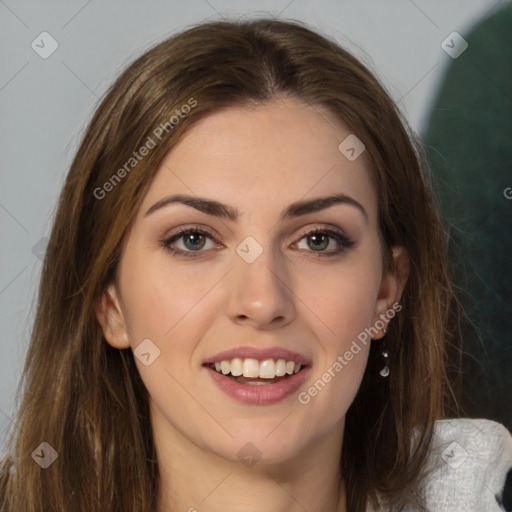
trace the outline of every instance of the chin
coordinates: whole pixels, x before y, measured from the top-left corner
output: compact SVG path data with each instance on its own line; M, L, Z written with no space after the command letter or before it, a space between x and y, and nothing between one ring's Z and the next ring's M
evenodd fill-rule
M289 431L269 433L273 429L264 429L256 427L246 429L241 433L233 438L226 439L226 443L223 447L218 445L214 448L218 455L232 462L240 462L250 468L257 464L259 467L275 465L291 462L300 456L301 451L305 449L304 442L304 437L300 435L290 435Z

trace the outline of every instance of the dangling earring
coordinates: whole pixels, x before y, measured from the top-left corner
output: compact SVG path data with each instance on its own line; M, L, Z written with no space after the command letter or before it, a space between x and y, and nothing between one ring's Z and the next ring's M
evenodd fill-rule
M381 376L385 378L389 376L390 370L388 364L389 352L383 349L381 353L382 356L384 361L385 366L379 372Z
M384 363L385 366L379 372L381 376L385 378L389 376L390 370L388 365L389 357L389 352L383 347L381 351L381 353ZM384 334L386 334L387 330L388 329L384 329Z

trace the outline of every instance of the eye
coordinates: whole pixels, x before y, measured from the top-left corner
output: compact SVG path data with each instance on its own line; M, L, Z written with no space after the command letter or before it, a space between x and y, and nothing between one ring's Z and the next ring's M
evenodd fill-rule
M203 252L203 249L207 250L218 246L210 233L204 230L197 228L186 228L171 236L161 240L161 244L170 252L177 255L190 256L194 256L194 253Z
M305 250L311 252L315 252L325 256L335 255L340 253L352 246L355 243L349 239L343 232L330 229L324 229L316 228L309 231L295 244L296 249Z
M175 256L196 257L210 249L218 248L221 246L209 232L197 227L189 227L180 230L176 233L161 240L161 245ZM316 253L317 256L333 256L341 253L350 247L355 244L343 232L331 229L327 229L315 228L305 233L298 242L293 245L294 248L312 253Z

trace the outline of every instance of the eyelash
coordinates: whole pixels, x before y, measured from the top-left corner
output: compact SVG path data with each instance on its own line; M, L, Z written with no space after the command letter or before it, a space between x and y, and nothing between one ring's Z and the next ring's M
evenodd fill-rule
M355 242L353 241L343 233L329 228L314 228L303 234L297 243L310 236L318 234L322 234L327 235L338 243L340 247L333 251L315 251L311 250L307 251L318 257L332 257L340 254L354 245ZM194 258L199 256L204 251L200 250L196 251L185 251L180 249L172 248L171 245L178 240L186 235L195 234L203 235L213 241L216 242L212 234L198 227L188 227L180 230L176 233L169 237L164 238L160 240L160 244L169 252L178 257Z

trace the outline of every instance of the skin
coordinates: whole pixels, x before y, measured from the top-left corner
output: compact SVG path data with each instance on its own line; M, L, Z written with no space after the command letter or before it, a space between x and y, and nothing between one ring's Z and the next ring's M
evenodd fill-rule
M393 248L393 268L384 274L378 234L377 198L363 154L352 163L339 152L338 146L351 132L326 111L284 96L257 106L232 108L211 114L194 125L164 159L125 240L115 283L110 284L97 306L97 315L108 343L117 348L134 348L148 338L160 349L160 356L146 367L136 358L138 369L150 395L151 415L161 477L159 511L307 511L345 510L345 495L339 470L345 415L357 392L366 365L370 342L306 406L297 401L297 393L273 405L250 405L236 401L217 389L203 363L209 357L236 346L283 347L303 354L312 360L311 373L300 391L307 390L349 348L360 332L371 326L399 299L408 276L408 258L402 248ZM174 193L211 198L237 209L241 215L236 221L213 216L181 204L172 204L145 215L156 202ZM362 205L367 216L350 204L337 204L320 211L285 220L279 218L282 211L293 202L334 194L346 194ZM173 246L194 253L190 258L172 254L159 241L192 224L207 230L214 236L197 252L181 238ZM331 253L340 246L333 238L319 252L306 234L309 229L331 227L342 230L354 244L335 256L318 256L322 251ZM261 255L250 265L237 254L236 247L249 235L264 249ZM249 441L259 450L261 458L252 468L242 464L236 453Z

